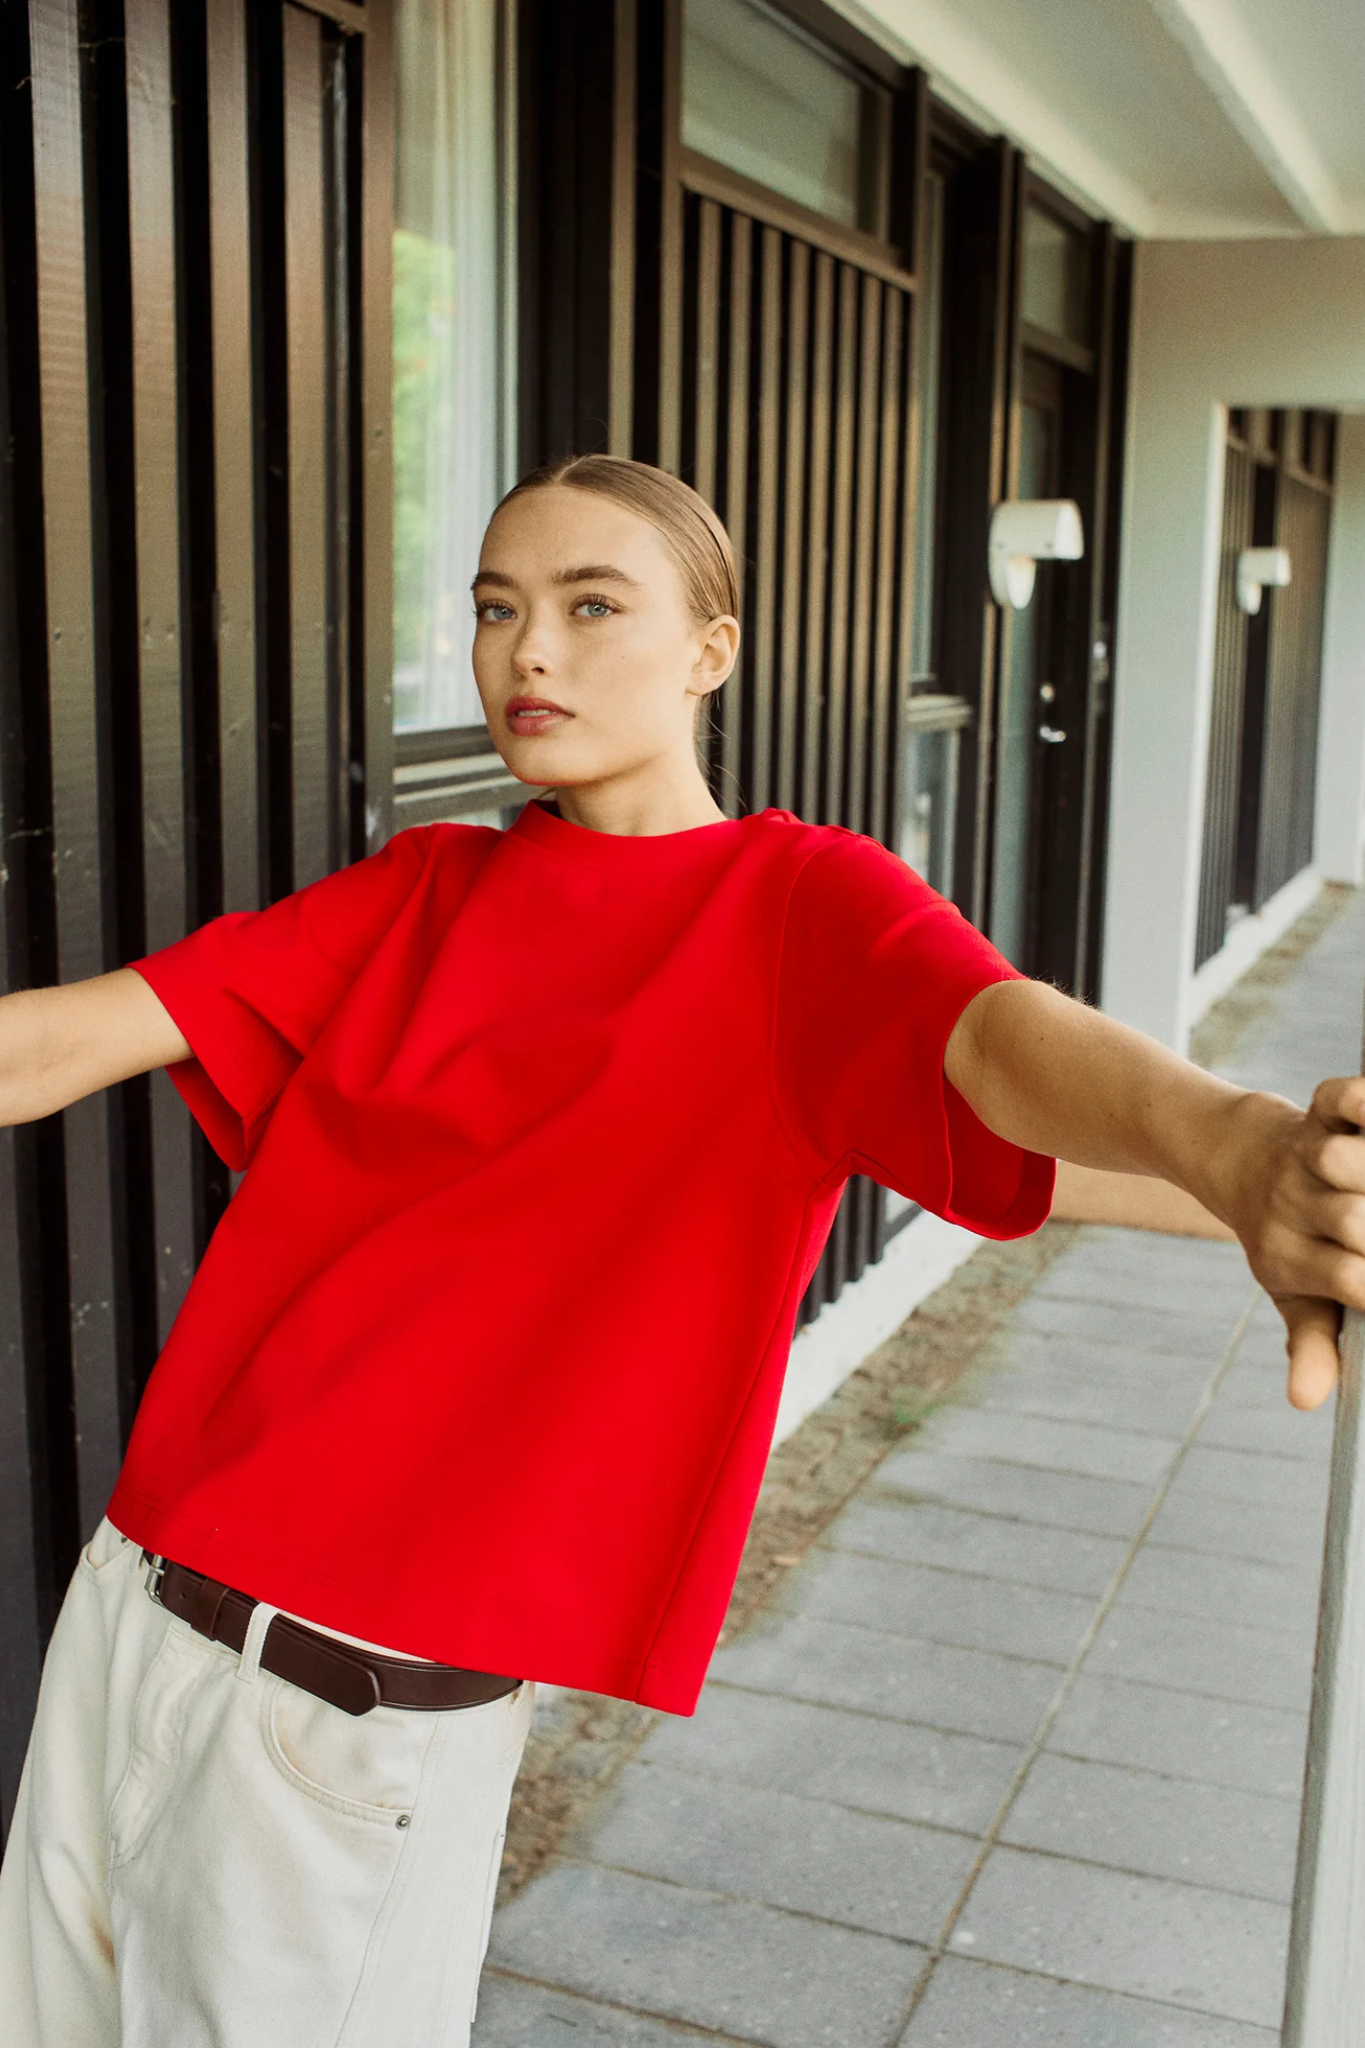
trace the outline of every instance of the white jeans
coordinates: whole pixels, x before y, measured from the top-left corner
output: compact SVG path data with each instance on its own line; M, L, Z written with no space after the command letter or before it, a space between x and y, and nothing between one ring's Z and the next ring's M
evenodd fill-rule
M202 1636L149 1598L140 1549L105 1518L78 1562L50 1643L0 1882L0 2040L10 2048L464 2048L469 2039L512 1788L532 1718L534 1683L481 1706L432 1712L383 1705L356 1718L250 1663Z

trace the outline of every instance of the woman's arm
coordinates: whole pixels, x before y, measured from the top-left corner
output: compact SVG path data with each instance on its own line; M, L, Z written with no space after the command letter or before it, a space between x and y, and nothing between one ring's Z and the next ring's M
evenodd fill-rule
M1319 1406L1336 1382L1339 1305L1365 1306L1365 1079L1323 1081L1306 1113L1278 1096L1240 1089L1205 1072L1154 1041L1037 981L1008 981L984 989L965 1009L949 1039L944 1061L947 1078L991 1130L1010 1141L1087 1166L1162 1177L1189 1191L1237 1233L1255 1276L1272 1296L1288 1327L1289 1399L1304 1409Z
M0 999L0 1127L38 1119L113 1083L190 1057L190 1047L149 984L133 969L125 968L93 978L56 987L17 992Z

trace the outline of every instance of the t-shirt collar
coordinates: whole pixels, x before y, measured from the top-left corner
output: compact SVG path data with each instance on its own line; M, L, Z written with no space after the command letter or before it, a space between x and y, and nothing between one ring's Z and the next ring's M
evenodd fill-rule
M751 819L725 820L660 835L613 834L574 824L546 808L537 800L527 801L509 830L508 837L530 843L560 857L600 868L667 866L717 847L741 831Z

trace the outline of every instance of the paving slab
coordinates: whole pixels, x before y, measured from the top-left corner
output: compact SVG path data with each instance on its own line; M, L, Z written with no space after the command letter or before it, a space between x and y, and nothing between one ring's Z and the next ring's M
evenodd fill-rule
M1195 1267L1173 1262L1141 1262L1132 1258L1098 1257L1088 1248L1068 1251L1052 1264L1031 1290L1034 1300L1073 1299L1121 1307L1186 1312L1202 1319L1221 1317L1234 1326L1252 1303L1257 1285L1242 1260L1240 1272L1229 1266Z
M953 1944L985 1959L1265 2027L1279 2024L1289 1920L1288 1910L1265 1901L1001 1846L991 1857L967 1905Z
M1003 1413L955 1405L936 1412L923 1428L924 1450L954 1456L991 1458L1050 1471L1138 1483L1149 1490L1161 1481L1179 1447L1176 1440L1023 1413Z
M990 1575L1000 1581L1098 1597L1105 1591L1129 1547L1123 1540L1049 1528L931 1504L870 1500L860 1495L840 1514L825 1533L823 1547Z
M904 2048L1276 2048L1279 2031L1219 2020L1166 2005L1095 1990L949 1956L940 1963L902 2041Z
M1116 1607L1136 1606L1279 1631L1312 1649L1317 1623L1318 1573L1302 1564L1297 1569L1146 1544L1135 1557L1117 1597Z
M1026 1414L1181 1441L1193 1421L1209 1375L1203 1366L1195 1376L1183 1372L1166 1386L1135 1381L1132 1376L1099 1378L1078 1366L1070 1372L1032 1365L987 1369L964 1377L944 1407L970 1407L981 1411ZM1246 1447L1262 1449L1258 1441Z
M1197 1785L1134 1768L1046 1754L1038 1758L1003 1827L1000 1840L1111 1867L1258 1897L1286 1905L1291 1902L1299 1817L1298 1798L1277 1798L1258 1793Z
M1282 1372L1276 1385L1279 1397L1274 1406L1248 1408L1217 1399L1199 1432L1201 1445L1266 1453L1320 1463L1328 1460L1335 1419L1333 1400L1314 1411L1295 1411L1285 1401Z
M1288 1641L1283 1633L1198 1617L1116 1606L1098 1633L1086 1666L1096 1676L1130 1678L1175 1689L1292 1710L1307 1706L1311 1684L1313 1643L1299 1635Z
M785 1611L853 1623L922 1640L1067 1665L1094 1612L1094 1600L940 1568L886 1561L843 1552L815 1552L802 1568L791 1573L775 1603Z
M1281 1507L1321 1520L1325 1515L1329 1478L1326 1458L1316 1461L1194 1443L1172 1483L1168 1497L1176 1501L1197 1497Z
M1132 1538L1142 1526L1151 1507L1152 1489L1132 1482L1089 1478L1067 1473L1046 1473L1001 1461L957 1456L921 1450L893 1453L875 1471L867 1489L868 1497L896 1494L1082 1533Z
M741 1638L717 1651L711 1665L715 1681L823 1704L857 1708L887 1717L1006 1742L1028 1742L1055 1693L1060 1673L1054 1664L929 1642L811 1617L765 1617Z
M484 1971L470 2048L679 2048L682 2043L706 2043L708 2048L721 2048L742 2038L707 2029L704 2033L676 2023L644 2017L566 1992L508 1977L490 1967Z
M973 1865L980 1843L972 1836L851 1810L845 1806L786 1791L711 1780L636 1761L625 1766L586 1825L563 1839L563 1853L694 1888L722 1892L830 1921L928 1945L934 1943Z
M1048 1735L1047 1750L1100 1761L1123 1763L1176 1778L1294 1800L1301 1796L1308 1725L1307 1709L1287 1710L1213 1698L1152 1685L1101 1677L1088 1669L1077 1679Z
M1192 1494L1167 1498L1153 1520L1149 1541L1174 1547L1283 1566L1292 1570L1321 1570L1325 1516L1320 1510L1310 1514L1280 1503L1248 1503L1206 1495Z
M895 2037L927 1952L908 1943L783 1912L759 1904L587 1865L562 1864L552 1867L495 1915L489 1957L495 1966L657 2017L672 2018L775 2048L863 2048Z
M1019 1328L1048 1335L1071 1336L1120 1344L1132 1350L1202 1357L1215 1361L1226 1351L1236 1328L1236 1318L1221 1312L1203 1315L1179 1309L1132 1308L1100 1302L1050 1298L1034 1293L1020 1303L1014 1316Z
M695 1717L665 1717L650 1731L639 1753L641 1760L727 1782L798 1791L810 1797L837 1801L853 1809L980 1834L989 1826L1007 1792L1023 1753L1021 1746L889 1720L876 1715L740 1690L717 1683L704 1688Z

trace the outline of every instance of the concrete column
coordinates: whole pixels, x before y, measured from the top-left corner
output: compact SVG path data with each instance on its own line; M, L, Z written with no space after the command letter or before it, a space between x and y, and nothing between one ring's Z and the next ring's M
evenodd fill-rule
M1315 863L1325 878L1360 885L1365 879L1365 415L1344 416L1340 423L1328 571L1317 792Z

